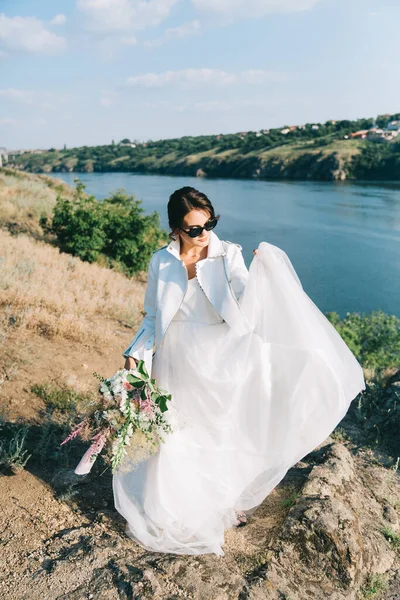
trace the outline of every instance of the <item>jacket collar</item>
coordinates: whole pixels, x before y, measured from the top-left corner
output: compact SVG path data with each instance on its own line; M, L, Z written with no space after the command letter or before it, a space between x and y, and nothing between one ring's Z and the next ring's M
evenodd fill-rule
M225 256L226 254L222 242L212 229L210 233L207 258L213 258L219 256ZM180 259L180 239L178 235L177 239L173 240L167 245L166 249L173 255Z

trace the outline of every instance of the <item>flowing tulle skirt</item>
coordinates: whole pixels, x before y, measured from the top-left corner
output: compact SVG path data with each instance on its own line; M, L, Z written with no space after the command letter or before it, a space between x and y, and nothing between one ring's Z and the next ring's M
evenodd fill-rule
M304 291L287 255L275 246L262 241L249 269L249 277L240 307L251 325L252 332L242 336L235 333L226 322L209 324L173 320L153 358L152 376L173 395L167 415L175 432L167 436L159 451L130 471L117 473L113 477L115 507L127 520L126 533L144 548L155 551L182 554L214 553L223 556L224 531L236 524L235 510L253 511L283 478L288 469L326 439L346 414L351 401L365 386L362 368L341 337Z

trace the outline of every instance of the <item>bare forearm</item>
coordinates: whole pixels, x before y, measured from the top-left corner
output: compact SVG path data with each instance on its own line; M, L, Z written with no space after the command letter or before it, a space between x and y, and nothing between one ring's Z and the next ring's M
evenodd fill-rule
M136 368L136 362L134 358L132 357L126 357L124 368L128 370Z

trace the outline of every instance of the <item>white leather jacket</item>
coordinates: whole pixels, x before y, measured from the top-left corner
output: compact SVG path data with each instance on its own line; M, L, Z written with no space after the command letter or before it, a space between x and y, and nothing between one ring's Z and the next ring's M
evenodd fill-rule
M148 278L144 301L145 316L133 340L123 353L124 357L131 357L144 360L148 373L151 374L151 369L154 345L158 348L172 319L182 303L188 284L187 269L180 257L180 241L178 237L165 246L153 252L148 269ZM199 284L217 312L240 336L250 331L250 327L240 308L240 302L249 273L244 261L240 245L227 241L221 241L214 231L210 231L207 257L195 264L196 274Z

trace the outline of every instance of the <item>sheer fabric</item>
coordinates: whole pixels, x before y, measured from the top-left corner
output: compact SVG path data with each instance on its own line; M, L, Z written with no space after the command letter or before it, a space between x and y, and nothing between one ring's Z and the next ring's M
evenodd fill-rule
M126 533L147 550L180 554L214 553L223 556L224 531L236 524L235 510L254 511L285 475L288 469L326 439L346 414L350 403L365 386L362 368L341 337L305 292L288 256L280 248L262 241L250 266L248 280L241 301L241 309L251 325L252 332L242 336L235 333L214 309L195 278L189 281L186 294L153 358L152 376L173 395L167 415L175 431L167 436L159 451L130 471L114 473L113 480L115 506L126 520Z

